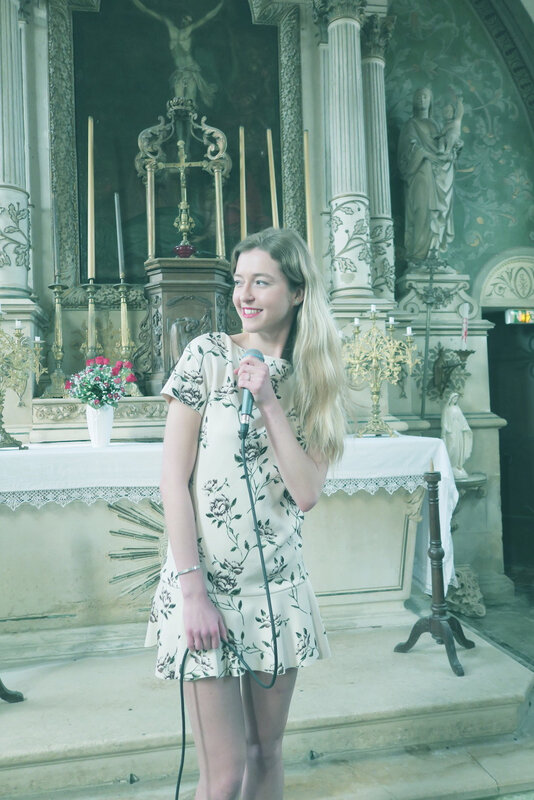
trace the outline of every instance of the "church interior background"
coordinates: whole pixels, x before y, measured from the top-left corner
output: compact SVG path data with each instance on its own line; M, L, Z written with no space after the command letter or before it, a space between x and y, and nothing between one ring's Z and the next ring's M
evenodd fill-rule
M0 499L0 679L25 683L25 665L30 665L26 703L3 706L10 741L29 726L42 665L101 657L141 659L144 626L164 544L157 471L166 410L158 392L186 341L207 330L237 330L230 308L229 254L242 235L278 223L299 230L322 267L335 319L345 342L353 342L355 317L365 331L372 324L401 338L409 328L421 360L398 384L382 388L380 414L396 432L420 439L421 460L433 456L446 484L446 575L451 582L450 607L468 621L511 600L518 591L534 598L534 368L534 215L534 2L525 0L248 0L3 0L0 4L0 332L36 345L44 372L25 373L17 385L0 381ZM334 636L391 634L394 645L411 626L410 596L429 590L422 480L386 482L390 437L359 439L354 435L371 416L369 388L358 384L352 392L351 455L308 520L307 559L328 629ZM491 697L462 695L463 709L436 724L436 698L418 712L412 740L398 721L407 710L395 704L387 729L366 739L363 710L354 707L353 727L366 743L358 746L322 722L320 745L296 722L287 762L297 768L311 753L388 752L398 746L453 746L481 737L513 736L528 708L534 660L521 664L477 638L476 656L459 648L462 664L497 670ZM65 758L65 739L48 753L36 735L25 749L2 743L0 761L6 796L22 799L36 791L56 792L124 781L138 769L150 780L172 773L177 737L158 740L155 736L139 767L140 743L110 744L106 769L81 734L77 754ZM406 233L410 199L403 163L403 133L416 113L415 95L426 86L432 91L429 114L442 138L442 153L455 152L443 249L416 252ZM64 379L83 368L87 354L131 361L138 384L116 407L110 448L91 449L83 404L63 392ZM325 766L323 788L312 794L313 778L299 773L288 799L323 797L491 797L534 787L531 743L516 780L497 776L491 786L449 783L432 793L423 780L398 794L335 794L336 773ZM448 464L445 410L453 394L473 436L460 464ZM413 651L399 668L416 668L420 685L448 667L442 651L423 652L436 662L431 671ZM151 666L136 660L136 686L148 691ZM367 455L378 445L387 463L366 474ZM12 366L7 339L0 338L0 370L5 376ZM447 673L444 698L459 710L458 687ZM363 673L373 639L354 655ZM336 531L328 561L323 531ZM178 141L184 141L186 166L180 173ZM515 309L527 324L508 324ZM188 750L188 775L194 775L194 755ZM93 218L94 250L87 224ZM369 680L378 693L377 671Z

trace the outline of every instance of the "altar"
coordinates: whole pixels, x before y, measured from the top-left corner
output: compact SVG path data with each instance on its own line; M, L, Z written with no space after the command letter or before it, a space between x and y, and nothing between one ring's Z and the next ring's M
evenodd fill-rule
M0 584L0 633L144 622L150 605L153 584L165 546L159 491L162 443L120 442L98 450L86 444L34 444L27 450L0 453L0 544L2 555L2 580ZM440 472L440 522L445 552L444 571L446 587L454 577L450 519L458 496L446 450L441 439L406 436L390 438L347 438L344 457L328 474L321 499L306 516L303 532L305 558L327 627L345 627L404 612L404 602L410 595L413 578L429 591L428 532L423 474L432 468Z

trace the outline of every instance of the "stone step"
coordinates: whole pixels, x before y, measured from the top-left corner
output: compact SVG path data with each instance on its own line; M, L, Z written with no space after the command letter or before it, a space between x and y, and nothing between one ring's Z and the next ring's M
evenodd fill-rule
M296 787L303 779L309 800L319 800L319 774L335 790L343 785L336 774L360 775L359 758L370 764L379 753L401 751L408 760L425 760L425 751L510 736L518 729L534 677L532 672L475 635L476 648L457 652L467 674L459 678L451 671L444 649L425 634L410 653L394 654L394 645L408 637L410 626L336 631L330 635L333 657L300 672L286 735L284 753L289 775L295 768L300 776L288 793L288 800L301 800ZM178 762L179 697L177 683L160 681L153 677L154 651L126 652L14 668L0 673L7 687L24 692L24 703L0 706L0 796L20 799L36 791L51 797L64 788L67 798L81 798L79 791L107 783L113 785L114 797L121 798L118 788L132 798L151 781L175 774ZM188 735L185 780L195 780L194 747ZM327 798L360 797L348 786ZM367 800L397 794L361 794ZM424 794L403 795L406 800L423 800ZM128 784L131 774L139 777L139 784ZM372 777L371 766L364 774Z

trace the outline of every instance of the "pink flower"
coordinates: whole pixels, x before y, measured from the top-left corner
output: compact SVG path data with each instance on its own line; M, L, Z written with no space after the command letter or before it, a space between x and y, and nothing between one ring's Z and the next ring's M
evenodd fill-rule
M115 377L114 382L116 384L121 384L122 380L120 377Z
M133 364L129 361L126 361L122 363L125 368L131 369L133 368Z
M107 365L109 365L110 364L110 360L107 358L103 358L102 363L102 364Z
M112 368L111 373L114 377L115 376L119 375L121 368L121 367L117 365L121 362L117 362L117 364L116 366Z
M122 368L123 364L124 363L120 360L117 360L114 369L118 369Z
M100 400L97 398L95 398L94 401L95 406L100 404Z
M132 373L130 373L126 378L126 382L129 383L137 382L136 376Z
M101 365L102 365L105 363L105 359L101 356L97 356L95 359L95 363Z
M95 363L95 359L87 359L85 363L86 363L86 367L87 366L91 365Z
M72 383L71 381L67 379L65 382L65 388L66 390L70 390L72 387Z

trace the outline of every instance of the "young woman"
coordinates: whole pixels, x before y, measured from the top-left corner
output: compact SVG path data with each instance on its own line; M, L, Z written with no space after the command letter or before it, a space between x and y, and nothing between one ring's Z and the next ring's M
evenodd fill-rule
M195 800L281 800L283 793L282 740L298 668L330 654L315 598L302 560L300 531L303 514L318 501L329 463L341 456L345 424L342 393L344 377L339 338L329 310L322 279L301 237L292 230L268 229L248 237L236 247L231 259L234 278L233 302L244 327L241 334L211 333L190 342L162 391L169 403L165 434L161 491L170 546L152 608L147 644L158 642L157 676L177 679L186 647L190 652L184 665L185 695L201 772ZM255 683L226 643L232 643L264 683L272 677L274 663L268 607L246 484L238 432L242 389L249 389L255 400L245 450L275 619L279 665L275 687L265 690ZM264 361L246 352L252 348L261 351Z

